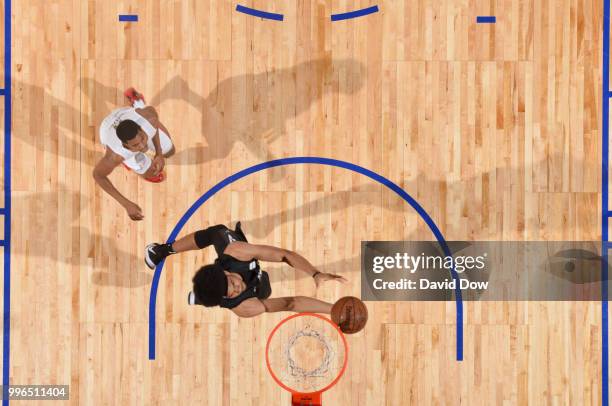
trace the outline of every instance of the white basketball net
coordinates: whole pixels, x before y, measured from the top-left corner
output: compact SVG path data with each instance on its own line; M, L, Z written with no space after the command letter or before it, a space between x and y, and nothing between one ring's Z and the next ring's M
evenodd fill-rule
M320 391L333 382L341 371L345 361L346 351L341 335L331 323L312 316L303 316L284 323L271 340L269 352L271 369L281 382L293 391L304 393L308 393Z
M308 324L304 329L297 332L292 336L290 338L285 350L285 355L287 359L290 372L292 376L300 378L325 377L329 371L330 364L335 354L332 348L329 344L324 335L313 329ZM324 357L320 364L317 368L307 370L297 365L291 354L291 350L300 337L311 337L316 339L320 342L324 349Z

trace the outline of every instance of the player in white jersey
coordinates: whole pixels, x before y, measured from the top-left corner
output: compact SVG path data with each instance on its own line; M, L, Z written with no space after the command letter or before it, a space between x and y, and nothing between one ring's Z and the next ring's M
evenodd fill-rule
M106 150L104 157L98 162L93 172L93 177L101 187L124 207L132 220L140 220L144 218L141 208L120 193L107 177L120 163L140 175L146 180L152 182L162 182L165 178L163 170L166 158L174 154L175 150L166 127L159 120L158 114L153 107L145 105L143 96L134 89L130 88L124 93L133 106L119 108L110 113L102 122L100 126L100 139ZM146 154L149 150L155 154L153 158Z

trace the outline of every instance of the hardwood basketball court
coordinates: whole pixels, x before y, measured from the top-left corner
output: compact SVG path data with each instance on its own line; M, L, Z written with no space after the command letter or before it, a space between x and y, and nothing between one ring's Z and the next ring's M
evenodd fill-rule
M237 2L218 0L141 0L137 1L25 0L12 2L12 191L10 383L15 384L70 384L70 405L289 405L290 395L273 382L265 367L265 343L270 330L288 314L269 314L243 320L225 310L188 307L186 300L194 270L214 256L209 251L179 256L166 263L157 294L156 360L148 360L148 310L152 276L141 255L146 243L165 240L190 205L216 183L242 169L271 159L301 156L336 158L365 167L397 183L421 204L449 240L601 240L602 69L603 2L586 0L406 1L249 1L245 6L284 15L283 22L257 18L236 11ZM348 337L348 366L342 379L323 396L328 405L469 404L602 404L602 357L601 302L588 302L464 302L464 361L456 361L456 310L454 302L368 302L369 321L364 331ZM414 210L382 185L351 171L320 165L290 165L257 172L224 188L203 205L184 227L184 233L219 223L232 225L240 219L251 241L295 249L324 271L340 273L350 279L350 285L325 284L316 292L314 283L288 266L264 264L272 280L273 296L312 295L327 301L360 294L360 244L362 240L430 240L432 233ZM151 185L119 166L111 176L118 189L144 208L145 220L136 222L93 182L92 169L104 152L97 133L102 118L124 103L123 90L131 85L139 89L170 131L178 153L167 161L167 182ZM332 23L330 15L378 4L379 13ZM496 24L476 24L476 16L496 15ZM118 22L118 14L138 14L138 22Z

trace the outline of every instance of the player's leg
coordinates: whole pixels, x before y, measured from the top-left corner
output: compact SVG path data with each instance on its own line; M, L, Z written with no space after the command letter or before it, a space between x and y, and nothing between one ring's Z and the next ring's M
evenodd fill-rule
M219 224L187 235L179 239L172 243L163 244L155 243L149 244L145 249L145 262L149 268L153 269L158 264L165 258L170 255L182 252L194 250L199 250L214 244L215 249L219 255L223 252L225 248L230 242L228 235L229 230L225 225Z
M160 143L162 154L165 158L170 157L175 154L175 150L174 146L170 137L166 132L161 129L158 129ZM152 139L149 139L147 144L150 151L155 151L155 147Z
M175 148L170 137L170 136L160 129L159 131L160 143L162 149L162 153L165 158L169 158L175 154Z
M168 152L163 153L164 158L168 158L174 155L176 151L174 146L172 145Z

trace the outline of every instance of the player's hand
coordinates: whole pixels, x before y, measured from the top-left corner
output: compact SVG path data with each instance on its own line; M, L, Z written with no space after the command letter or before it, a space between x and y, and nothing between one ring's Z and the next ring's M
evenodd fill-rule
M326 281L335 280L342 283L348 283L347 279L340 275L328 273L319 273L314 277L317 288L324 282Z
M130 202L129 202L124 206L126 210L128 215L132 220L137 221L142 220L144 217L142 210L137 204Z
M165 160L163 156L161 155L156 155L153 160L152 164L154 168L155 172L155 175L159 174L164 168L165 164Z

